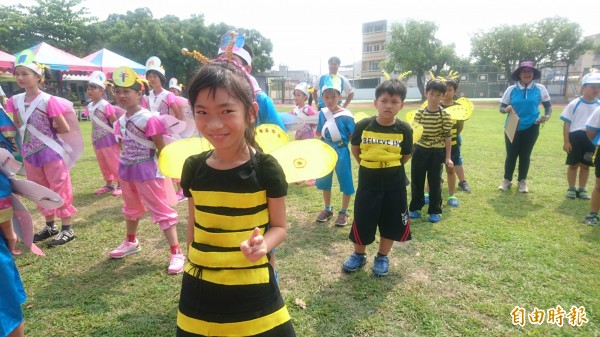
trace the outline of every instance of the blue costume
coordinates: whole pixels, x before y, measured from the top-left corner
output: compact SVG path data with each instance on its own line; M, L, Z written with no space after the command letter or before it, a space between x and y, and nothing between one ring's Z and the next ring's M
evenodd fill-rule
M286 129L284 124L276 110L271 99L264 92L260 91L255 97L257 104L258 102L259 110L257 121L257 126L263 124L274 124L279 126L285 133Z
M5 337L23 322L23 315L21 305L26 300L26 296L19 273L11 252L8 247L4 237L0 232L0 337ZM12 215L12 205L7 203L11 200L12 192L10 182L8 178L0 171L0 222L11 221Z
M352 176L351 161L348 145L355 126L354 119L349 111L345 109L341 109L334 114L335 120L335 124L339 130L341 140L334 142L328 129L323 130L326 122L326 118L324 112L327 108L322 108L319 113L319 119L316 131L321 133L321 140L333 148L337 153L338 159L334 170L336 173L342 194L351 195L355 192ZM332 186L332 182L333 172L328 173L330 174L316 180L316 187L320 190L331 190Z

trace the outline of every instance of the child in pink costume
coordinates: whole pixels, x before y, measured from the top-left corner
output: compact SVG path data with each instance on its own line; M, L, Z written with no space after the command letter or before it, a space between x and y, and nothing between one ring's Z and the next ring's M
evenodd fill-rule
M160 152L165 145L163 137L167 132L159 117L147 110L142 108L138 103L142 95L142 82L131 68L121 67L114 70L113 77L115 84L115 96L118 104L126 110L125 114L119 118L115 124L115 134L121 137L121 153L119 163L119 175L124 203L122 209L126 220L127 236L123 243L109 253L109 257L117 259L141 251L141 246L136 237L139 220L148 208L153 223L158 223L170 246L171 255L168 274L177 274L182 272L185 258L179 246L176 228L178 221L177 212L168 205L166 194L164 190L164 178L159 174L157 164L157 151Z
M317 114L312 107L310 101L307 105L306 101L311 99L312 97L309 93L309 88L306 82L302 82L297 85L294 90L294 102L296 105L291 114L297 116L304 118L311 116L315 116ZM311 139L315 138L315 131L316 123L306 123L302 128L296 131L295 135L295 139L298 140Z
M161 60L155 56L151 56L146 63L146 78L148 81L151 89L148 94L143 96L141 103L141 106L159 115L171 114L179 120L185 121L184 113L180 108L175 94L170 91L164 89L163 87L166 82L165 71L161 64ZM177 191L176 193L178 201L182 201L186 199L183 195L183 192L178 180L175 180L177 187Z
M35 182L56 192L64 201L64 205L56 209L50 210L37 206L45 217L46 225L34 235L34 242L38 242L46 239L55 236L47 245L51 247L65 244L75 238L71 225L71 217L78 211L72 204L73 198L72 187L68 164L58 151L62 150L57 134L70 132L70 128L64 116L68 108L60 99L41 91L38 85L49 72L47 68L34 62L25 62L18 64L22 57L18 57L14 72L17 84L26 92L11 97L7 103L6 110L13 113L15 125L19 128L22 139L22 152L23 162L28 180ZM61 219L62 227L60 232L55 222L55 216Z
M312 95L308 93L311 89L306 82L302 82L295 86L294 93L294 102L296 106L290 114L304 118L317 115L317 114L311 105ZM315 130L316 124L312 123L307 123L295 132L295 139L298 140L311 139L315 138ZM316 179L310 179L305 182L307 186L314 186ZM298 182L295 184L300 184L303 182ZM307 99L310 103L306 104Z
M95 194L100 195L112 191L112 196L120 196L122 193L120 185L114 186L113 182L118 182L118 168L120 147L114 135L114 124L117 119L116 108L103 98L106 86L106 78L105 74L99 71L95 71L91 74L87 89L88 97L92 100L85 109L85 114L91 116L92 124L92 142L100 170L106 183L104 186L95 191Z

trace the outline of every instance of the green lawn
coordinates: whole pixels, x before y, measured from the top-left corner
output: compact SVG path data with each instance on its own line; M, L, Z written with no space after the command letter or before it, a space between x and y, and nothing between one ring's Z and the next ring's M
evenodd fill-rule
M322 207L321 193L314 189L290 184L288 202L289 237L277 250L277 264L282 292L299 336L600 336L600 228L580 224L589 207L589 201L566 199L566 169L562 147L562 122L557 118L563 108L555 107L555 115L543 128L533 154L529 179L530 194L519 194L514 189L504 193L496 189L502 178L504 157L503 120L496 107L477 108L463 133L463 152L465 172L474 193L458 192L460 208L444 206L443 221L431 225L425 219L411 222L413 241L395 246L390 256L390 274L384 278L373 278L370 271L377 244L368 247L369 261L364 269L352 275L341 273L341 264L352 251L352 245L348 240L349 227L341 229L329 224L316 224L314 219ZM166 275L169 254L166 241L156 225L151 224L147 215L141 222L139 235L144 250L122 260L110 260L106 254L124 238L124 221L120 210L121 200L111 196L95 196L92 192L103 184L89 141L90 122L81 122L87 150L73 170L74 203L80 212L73 218L77 239L63 247L45 250L48 256L43 258L27 254L17 259L28 297L25 307L26 336L174 336L181 276ZM570 325L566 316L562 327L545 322L537 326L526 320L524 326L513 326L511 312L516 305L530 313L536 308L546 311L560 306L568 313L572 306L584 307L589 321L578 327ZM186 206L182 203L177 206L180 216L180 243L185 243ZM338 211L342 199L335 185L333 197L333 208ZM372 108L350 108L354 112L375 113ZM28 203L38 224L42 222L40 214ZM297 298L307 304L305 310L296 304ZM593 189L593 172L587 189ZM414 107L404 107L402 115Z

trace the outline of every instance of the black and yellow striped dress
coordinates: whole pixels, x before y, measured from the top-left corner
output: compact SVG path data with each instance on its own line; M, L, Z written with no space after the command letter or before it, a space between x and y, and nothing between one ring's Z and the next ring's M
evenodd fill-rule
M177 321L177 336L295 336L288 311L282 298L267 256L255 262L249 262L239 249L240 243L248 238L255 227L259 227L264 235L269 223L267 198L278 198L287 195L287 185L282 169L272 156L258 152L246 163L230 170L216 170L206 164L207 153L189 157L183 167L181 183L185 195L193 198L195 205L195 220L194 239L189 251L189 261L184 271Z

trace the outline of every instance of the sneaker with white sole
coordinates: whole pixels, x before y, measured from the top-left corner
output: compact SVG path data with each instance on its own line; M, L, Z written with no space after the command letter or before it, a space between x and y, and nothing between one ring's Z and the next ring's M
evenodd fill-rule
M168 274L175 275L180 273L183 271L185 262L185 257L183 254L179 253L180 254L171 254L170 261L168 269Z
M529 192L528 189L525 179L518 181L518 189L517 187L518 192L523 193L527 193Z
M119 259L131 254L139 252L141 250L141 246L138 240L136 238L135 242L130 242L126 238L121 245L120 245L109 253L109 257L110 257L114 259Z
M511 188L512 184L511 180L505 179L501 182L501 185L499 186L498 187L499 190L506 191Z
M73 240L75 237L73 230L63 230L57 234L54 239L47 243L48 247L55 247L61 245L63 245Z
M566 198L571 199L576 199L577 197L577 190L574 188L570 188L567 190L566 197Z
M39 242L56 235L59 233L58 226L55 224L54 226L50 226L46 225L39 231L34 234L33 238L33 242L35 243Z
M341 227L346 226L349 217L348 213L340 211L336 220L335 221L335 226Z
M590 200L591 198L590 194L584 189L583 188L579 188L581 189L577 190L577 197L584 200Z

